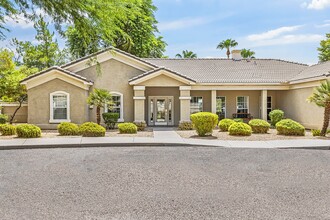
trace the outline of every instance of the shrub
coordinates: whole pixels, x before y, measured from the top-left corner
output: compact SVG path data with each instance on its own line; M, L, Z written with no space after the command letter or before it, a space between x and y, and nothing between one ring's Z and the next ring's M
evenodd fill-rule
M8 116L4 114L0 114L0 124L5 124L8 120Z
M267 121L259 119L254 119L249 121L249 125L251 126L253 133L267 133L270 127L270 125Z
M283 111L279 109L274 109L276 110L272 110L269 114L269 116L271 120L271 124L274 126L280 121L284 118L284 113Z
M30 124L20 124L22 125L17 125L16 128L17 136L21 138L36 138L41 137L41 130L38 126Z
M140 131L144 131L147 126L146 122L135 122L133 123L137 126L137 130Z
M297 122L290 119L285 119L283 120L282 120L276 124L276 128L278 132L278 134L283 135L303 136L305 135L305 129L302 125Z
M117 113L103 113L102 116L108 130L109 129L114 129L116 124L117 123L119 118L119 114Z
M232 125L234 122L235 124L235 121L231 119L222 119L219 123L218 125L221 131L228 131L228 130L231 124Z
M185 122L180 122L178 128L178 130L192 130L194 129L193 126L192 122L188 121L183 121Z
M60 123L57 127L57 129L60 135L63 136L74 136L79 135L79 126L76 124L68 122L64 122Z
M244 122L242 118L234 118L233 121L236 122Z
M1 124L0 127L0 133L4 136L8 136L15 135L16 133L16 127L14 125L6 124Z
M252 131L251 127L247 124L242 122L236 122L232 124L229 128L229 133L230 135L241 136L250 136L252 132Z
M321 130L319 129L312 129L311 131L313 136L320 136L321 132Z
M97 124L92 122L86 122L79 126L79 130L80 134L84 137L104 137L105 135L106 129L100 125Z
M120 123L119 125L118 123L118 128L120 133L123 134L133 134L137 133L137 126L135 124L131 123Z
M201 112L193 114L190 117L194 127L195 128L198 135L201 136L211 135L214 129L218 122L218 115L208 112Z

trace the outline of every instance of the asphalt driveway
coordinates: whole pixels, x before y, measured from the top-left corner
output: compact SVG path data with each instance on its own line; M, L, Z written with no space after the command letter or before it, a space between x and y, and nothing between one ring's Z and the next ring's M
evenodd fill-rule
M0 219L330 219L330 151L303 150L255 149L229 149L210 147L135 147L129 148L120 147L116 148L46 149L0 151Z

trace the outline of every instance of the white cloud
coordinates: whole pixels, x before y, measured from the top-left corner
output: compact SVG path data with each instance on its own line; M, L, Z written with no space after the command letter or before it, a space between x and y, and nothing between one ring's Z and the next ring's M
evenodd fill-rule
M284 35L276 38L263 40L251 42L251 47L252 47L273 46L278 45L297 44L306 43L311 43L318 42L324 38L324 36L323 35L315 34L296 34L294 35Z
M25 29L32 28L33 26L33 22L29 21L22 15L16 15L16 16L12 18L8 16L5 16L6 23L6 27L7 26L11 28L20 28Z
M282 27L272 30L263 33L257 34L253 34L248 36L247 39L251 41L255 41L262 40L272 39L281 35L285 33L292 32L297 30L303 26L301 25L296 25L298 26L294 26Z
M330 0L313 0L309 3L305 2L300 5L305 8L317 10L321 10L326 8L329 7L330 7Z
M324 20L323 24L315 25L316 28L321 28L330 27L330 20Z

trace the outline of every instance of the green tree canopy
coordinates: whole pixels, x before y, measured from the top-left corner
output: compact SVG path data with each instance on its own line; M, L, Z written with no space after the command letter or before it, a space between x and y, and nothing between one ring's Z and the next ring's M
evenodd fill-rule
M221 49L221 50L225 49L227 50L226 54L228 59L230 58L230 53L231 55L230 48L236 47L238 44L235 40L229 39L225 40L224 40L219 43L217 47L217 49Z
M183 53L181 54L176 54L176 58L197 58L197 54L192 51L185 50L181 52Z
M254 57L255 53L255 52L249 49L242 49L241 52L241 56L246 59L252 58L256 58Z
M330 33L327 33L326 35L326 39L321 41L320 43L320 47L318 48L319 54L319 60L323 62L328 61L330 61Z

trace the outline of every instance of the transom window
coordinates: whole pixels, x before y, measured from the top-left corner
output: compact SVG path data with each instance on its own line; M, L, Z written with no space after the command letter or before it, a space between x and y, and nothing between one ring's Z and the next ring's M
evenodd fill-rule
M237 113L247 113L249 112L248 105L248 101L249 97L247 96L238 96L237 99Z
M203 97L191 97L190 104L190 112L191 114L199 112L202 112L203 110Z
M119 114L119 118L118 120L119 122L123 122L124 121L123 114L123 95L121 93L117 92L111 92L112 98L113 103L112 108L108 108L106 105L105 110L106 112L117 113Z
M226 117L226 97L222 96L218 96L217 98L216 96L216 114L220 117L218 118L222 119Z
M57 123L61 122L70 121L70 113L69 109L70 107L70 103L69 94L65 92L59 91L50 94L50 122Z

